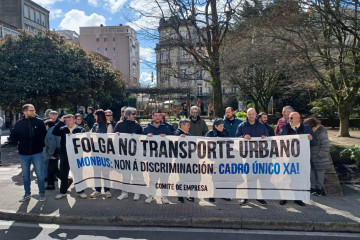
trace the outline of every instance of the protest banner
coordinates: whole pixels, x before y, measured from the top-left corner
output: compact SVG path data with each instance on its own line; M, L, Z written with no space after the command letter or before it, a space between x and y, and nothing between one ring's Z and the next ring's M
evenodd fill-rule
M310 147L307 135L295 135L260 138L254 138L247 140L240 138L210 138L189 136L185 137L171 136L162 137L158 136L148 137L144 135L117 134L105 134L85 133L67 136L67 150L70 168L73 174L76 191L82 190L88 187L103 186L135 193L157 196L177 196L203 198L225 198L270 199L305 200L310 199Z

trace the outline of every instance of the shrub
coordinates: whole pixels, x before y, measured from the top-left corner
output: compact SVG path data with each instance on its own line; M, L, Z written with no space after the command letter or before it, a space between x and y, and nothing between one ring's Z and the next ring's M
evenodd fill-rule
M360 164L360 147L354 145L349 148L345 149L344 150L340 152L340 156L342 157L346 155L349 155L351 160L354 160L359 166Z

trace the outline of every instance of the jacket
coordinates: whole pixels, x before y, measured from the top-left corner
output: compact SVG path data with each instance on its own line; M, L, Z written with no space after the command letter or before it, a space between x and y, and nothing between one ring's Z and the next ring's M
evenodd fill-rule
M150 133L152 133L154 135L166 134L167 135L172 135L172 133L169 127L166 125L162 123L157 127L156 128L153 124L153 122L152 122L148 124L147 127L144 128L143 134L146 135Z
M162 122L169 127L172 133L176 132L175 131L175 129L172 124L171 124L167 122Z
M268 136L268 131L264 124L255 119L255 123L253 125L249 123L248 118L246 118L246 120L239 125L236 132L235 137L245 138L245 135L250 135L251 137L255 137Z
M66 144L66 135L70 133L70 131L63 121L61 121L57 124L56 124L52 132L55 136L59 136L61 137L60 144L60 153L62 157L67 157ZM73 134L80 133L85 133L85 129L83 127L76 125L74 130L72 132Z
M317 139L316 135L309 126L304 123L300 123L300 125L298 129L296 131L292 129L290 123L285 124L278 134L279 136L284 135L290 135L307 134L311 134L313 138L310 142L310 146L312 147L317 145Z
M12 144L18 145L18 150L20 155L32 155L43 152L44 143L46 134L46 128L44 123L41 119L36 117L32 118L26 118L24 117L17 121L15 125L10 134L9 141Z
M268 131L268 136L275 136L275 133L273 127L272 127L269 125L265 123L264 124Z
M224 126L227 131L228 131L229 135L229 137L235 137L235 136L237 129L238 125L242 123L243 121L238 118L234 115L234 121L232 124L225 116L223 120L224 120Z
M191 116L189 117L190 121L190 126L189 133L194 136L205 136L205 135L209 130L204 120L199 117L201 116L198 116L196 120L192 120Z
M49 159L52 157L57 157L60 153L60 137L53 135L53 133L52 132L55 126L52 126L52 127L48 129L45 139L44 155L45 159Z
M229 135L228 131L224 128L222 132L219 132L215 127L215 121L213 124L213 129L207 132L205 136L206 137L229 137Z
M188 132L185 132L181 129L179 128L175 130L174 134L175 136L179 136L183 134L187 135L185 136L190 136L192 135Z
M93 128L91 130L92 133L107 133L107 123L105 122L99 124L96 122L95 124L94 122Z
M312 166L315 169L321 170L325 170L329 168L330 166L330 159L329 140L327 131L325 127L321 125L315 132L315 133L317 137L317 145L312 147L311 146Z
M90 115L89 113L85 119L86 123L90 129L92 129L94 124L95 124L96 120L95 122L94 114L92 113L90 113Z
M275 131L275 135L277 136L282 128L282 127L288 123L288 121L283 117L284 118L280 118L277 123Z
M120 121L116 125L114 129L114 132L127 133L131 134L133 133L138 134L142 134L142 127L135 121L125 120Z

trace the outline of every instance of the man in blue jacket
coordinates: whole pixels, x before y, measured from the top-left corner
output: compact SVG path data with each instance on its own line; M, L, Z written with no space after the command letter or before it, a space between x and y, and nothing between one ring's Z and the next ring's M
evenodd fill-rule
M252 137L259 137L264 138L268 136L268 132L267 129L264 124L258 121L257 118L257 114L255 109L250 107L247 111L247 116L246 120L239 125L236 132L235 136L237 137L244 138L250 141ZM267 204L265 200L263 200L257 199L257 201L263 205ZM244 205L247 201L247 199L241 199L239 204Z
M242 122L242 120L238 119L234 114L233 108L231 107L227 107L225 111L225 116L223 120L224 120L224 126L227 131L229 135L227 136L231 137L235 137L235 134L237 130L237 128Z
M162 113L160 109L153 111L152 116L153 121L147 125L144 130L143 133L149 137L151 137L155 135L159 135L163 137L167 135L172 135L170 128L166 125L162 123ZM145 201L145 203L150 203L154 200L153 196L149 196ZM170 202L169 201L165 195L161 199L164 204L168 204Z
M18 149L19 153L22 172L25 194L19 201L24 202L31 198L30 179L30 167L32 162L37 177L37 181L39 190L39 201L46 201L45 192L45 188L43 168L44 168L43 152L44 142L46 134L46 128L44 123L42 119L37 118L35 114L35 107L31 104L26 104L22 107L22 111L24 115L21 119L17 121L13 129L10 134L9 143L18 145Z
M316 135L309 126L301 122L300 114L297 112L292 112L289 116L289 123L283 126L278 135L293 135L304 134L308 134L308 138L310 141L310 147L318 145L317 144L317 139ZM300 206L305 206L304 202L300 200L296 200L293 202ZM278 203L281 205L285 205L287 202L286 200L282 200Z

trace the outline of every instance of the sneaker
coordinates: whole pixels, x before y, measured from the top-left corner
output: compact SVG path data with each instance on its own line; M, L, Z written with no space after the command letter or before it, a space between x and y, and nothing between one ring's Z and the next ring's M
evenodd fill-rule
M267 205L267 202L264 200L257 199L256 201L257 201L262 205Z
M67 196L67 194L58 194L55 198L56 200L60 200L60 199L68 197Z
M316 192L317 191L313 188L312 189L311 187L310 192L313 196Z
M118 200L122 200L128 198L128 193L126 192L122 192L120 196L117 197Z
M106 191L105 194L106 199L107 198L111 198L112 196L111 192L110 191Z
M285 200L280 200L279 203L280 205L284 205L288 202Z
M18 201L20 202L24 202L31 199L31 195L30 194L26 194Z
M322 190L320 189L316 189L313 195L320 197L322 196Z
M150 196L146 198L145 203L149 204L154 200L153 196Z
M94 191L94 192L90 194L91 199L92 198L96 198L96 197L101 195L101 193L97 191Z
M49 185L45 187L45 190L55 190L55 186L53 185Z
M305 203L303 201L299 200L295 200L294 203L300 206L305 206Z
M140 194L135 193L133 199L134 201L138 201L140 198Z
M184 203L184 198L182 197L178 197L178 201L182 203Z
M162 203L167 204L169 204L169 199L168 201L167 197L163 197L161 198L162 202Z
M46 200L45 194L40 194L39 196L39 200L38 201L42 202Z
M192 197L187 197L186 199L191 202L194 202L195 199Z
M247 199L241 199L239 203L241 204L239 205L245 205L247 203Z
M82 199L87 199L87 193L86 195L83 191L82 193L78 193L77 196Z

